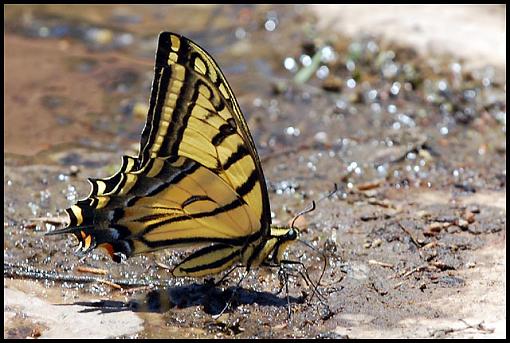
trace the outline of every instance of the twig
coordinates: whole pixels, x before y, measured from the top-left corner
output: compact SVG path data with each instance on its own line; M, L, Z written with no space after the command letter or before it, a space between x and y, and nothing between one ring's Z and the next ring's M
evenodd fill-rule
M425 265L421 265L423 266L416 267L402 275L403 279L404 278L416 272L422 271L428 269L429 266Z
M90 273L101 275L106 275L107 273L107 271L103 269L88 267L79 266L75 269L79 272Z
M381 200L374 198L369 198L368 201L369 204L374 205L380 206L384 208L389 208L396 209L396 206L388 201L387 199Z
M360 191L365 191L380 187L385 181L385 179L379 179L375 180L363 183L356 186L357 190Z
M404 280L396 284L393 288L396 289L408 281L406 280Z
M417 239L414 236L410 230L409 230L403 226L400 222L397 222L403 231L408 234L414 244L419 248L424 244L419 243Z
M117 289L122 290L122 286L119 285L113 282L107 280L101 279L99 279L98 282L101 283L111 286L113 288Z
M379 265L383 267L387 267L393 269L394 267L394 265L392 264L381 262L374 260L369 260L368 263L374 265Z

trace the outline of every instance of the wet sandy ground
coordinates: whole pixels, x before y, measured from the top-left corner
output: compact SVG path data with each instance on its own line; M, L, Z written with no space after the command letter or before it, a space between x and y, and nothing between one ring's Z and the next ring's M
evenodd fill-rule
M60 6L37 8L9 8L6 14L4 153L4 337L465 337L506 337L506 95L501 50L501 7L429 9L415 13L413 7L399 9L400 16L389 17L390 10L378 9L371 26L366 7L338 7L338 20L331 26L334 9L318 7L215 7L199 8L160 6L133 9L117 6L66 11ZM184 33L199 42L218 59L243 109L263 161L275 223L283 224L312 200L325 196L336 182L340 191L319 203L318 209L305 217L303 236L328 256L328 267L319 287L331 310L326 312L300 277L291 277L293 320L287 321L287 301L283 293L275 294L280 287L275 271L258 271L244 281L235 310L214 321L211 315L220 308L236 279L235 275L224 291L205 287L196 280L172 280L161 264L171 265L184 255L167 251L131 259L118 266L99 251L80 263L67 239L45 238L41 234L60 224L40 218L62 215L62 209L89 193L85 177L106 177L117 169L121 154L136 154L138 137L144 120L143 105L149 93L156 33L163 28ZM176 306L162 313L119 306L121 302L150 300L148 288L118 287L113 283L51 281L58 275L155 283L165 284ZM289 56L299 64L302 56L328 40L340 58L325 63L329 74L322 79L320 71L305 82L291 83L298 71L282 67ZM392 74L393 63L360 58L353 73L343 56L353 56L357 46L371 47L379 45L379 57L392 49L397 65L406 55L425 80L408 76L403 80ZM313 280L317 280L322 270L322 256L297 246L289 254L306 265ZM427 90L427 78L441 89L441 76L447 81L452 93ZM468 76L443 71L456 63L475 71ZM458 28L457 34L431 35L441 23ZM81 265L107 270L106 277L77 271ZM477 71L481 55L497 68ZM64 26L53 23L66 23L67 35L44 38L39 34L61 32ZM354 33L360 31L381 34L381 38L367 40ZM471 104L455 94L484 94ZM455 49L445 38L480 48ZM420 30L409 30L410 14L414 13ZM405 89L407 82L413 87L392 97L395 87ZM385 40L397 40L406 46L384 45ZM99 300L118 301L101 307L93 302ZM423 59L407 49L408 43L417 48ZM434 60L446 51L454 54L439 61ZM303 290L311 301L298 302ZM127 31L135 41L123 47L119 42L129 42ZM429 17L440 12L434 25ZM493 50L482 48L488 40ZM459 39L469 31L470 40ZM186 20L192 11L196 20ZM357 86L350 89L351 76ZM481 91L478 84L489 82Z

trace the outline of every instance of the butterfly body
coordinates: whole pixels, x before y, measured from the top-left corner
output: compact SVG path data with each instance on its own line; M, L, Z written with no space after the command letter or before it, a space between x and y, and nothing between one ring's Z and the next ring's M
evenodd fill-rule
M269 201L262 167L247 125L231 89L213 58L192 41L177 34L161 32L159 39L147 121L141 135L139 156L123 156L121 169L110 178L89 180L92 187L89 196L66 210L70 219L69 226L49 234L71 233L78 239L81 253L86 253L97 247L103 247L115 261L141 253L167 248L202 246L177 265L173 271L174 276L204 276L218 273L240 263L248 269L267 264L279 264L288 245L297 239L298 231L294 228L271 226Z

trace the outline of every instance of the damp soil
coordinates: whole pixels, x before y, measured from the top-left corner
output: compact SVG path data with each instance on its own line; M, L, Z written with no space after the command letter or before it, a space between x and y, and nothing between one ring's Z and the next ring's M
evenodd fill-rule
M495 64L466 68L470 61L451 54L428 54L380 35L344 35L321 24L321 13L306 6L5 6L4 151L4 338L94 337L183 338L208 337L275 338L506 337L506 82L504 70ZM178 32L198 42L218 61L237 97L255 141L267 181L274 225L284 225L314 200L317 208L298 220L302 238L315 248L297 244L290 247L288 258L303 263L286 270L255 269L236 287L243 270L239 269L217 286L209 279L173 279L167 269L187 255L185 251L165 251L134 257L118 265L99 250L82 259L73 254L73 240L43 235L68 221L63 210L90 192L85 178L109 177L120 167L120 156L137 154L139 136L145 121L157 35L162 30ZM313 288L301 275L304 270L318 286ZM230 300L230 310L217 316Z

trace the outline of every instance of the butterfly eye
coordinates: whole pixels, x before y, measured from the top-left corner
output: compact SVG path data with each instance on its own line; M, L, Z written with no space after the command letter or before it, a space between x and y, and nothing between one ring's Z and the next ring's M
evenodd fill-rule
M297 229L293 228L291 228L286 235L287 236L287 240L296 240L298 237L299 231Z

